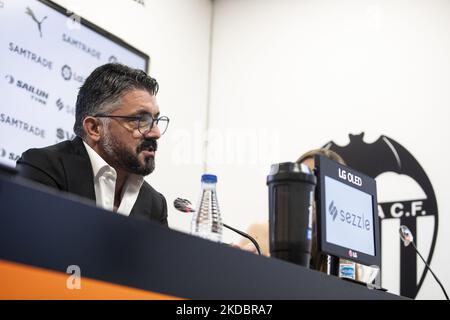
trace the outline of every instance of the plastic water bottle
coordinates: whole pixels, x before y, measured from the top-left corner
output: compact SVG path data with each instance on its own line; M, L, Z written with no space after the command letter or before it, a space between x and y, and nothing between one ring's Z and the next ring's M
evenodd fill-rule
M217 176L209 174L204 174L201 178L201 194L197 209L193 216L191 227L191 234L217 242L222 242L222 221L216 193Z

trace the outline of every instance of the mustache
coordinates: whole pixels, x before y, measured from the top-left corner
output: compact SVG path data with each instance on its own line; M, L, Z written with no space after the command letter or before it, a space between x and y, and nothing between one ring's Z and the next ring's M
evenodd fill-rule
M137 153L139 153L145 150L152 151L157 151L158 145L157 140L155 139L150 138L145 140L139 145L137 149Z

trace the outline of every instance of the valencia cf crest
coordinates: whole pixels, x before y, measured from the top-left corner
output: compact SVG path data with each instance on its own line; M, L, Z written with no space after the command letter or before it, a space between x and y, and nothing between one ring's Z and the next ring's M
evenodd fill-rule
M436 198L432 185L423 168L409 151L397 142L389 137L382 135L373 143L367 143L363 141L364 133L357 135L349 135L350 143L345 146L339 146L332 141L326 144L325 148L335 151L346 161L347 165L372 177L377 179L378 192L380 227L382 239L382 249L391 246L399 246L392 252L399 252L400 257L396 257L398 270L394 270L395 276L389 278L398 281L399 294L406 297L415 298L422 285L428 270L424 268L420 275L418 270L422 270L423 264L417 257L415 251L410 247L404 247L398 235L398 226L393 235L394 226L407 225L413 234L419 247L428 248L427 264L431 263L436 243L438 228L438 210ZM388 287L384 280L385 268L392 268L392 264L388 261L382 261L382 285ZM390 194L384 197L380 196L385 188L391 190ZM423 226L427 226L427 232L423 231Z

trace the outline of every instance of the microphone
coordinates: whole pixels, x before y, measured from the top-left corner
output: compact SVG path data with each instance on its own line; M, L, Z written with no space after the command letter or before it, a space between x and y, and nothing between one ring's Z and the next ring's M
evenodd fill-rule
M414 246L413 240L413 236L412 233L408 227L404 225L401 225L399 230L400 236L403 242L405 247L408 246L412 242Z
M174 200L174 207L178 210L182 212L189 213L194 212L196 211L189 200L180 198L178 198ZM224 223L222 223L224 227L225 227L235 232L248 239L252 242L256 249L259 255L261 255L261 250L259 245L255 239L249 235L228 225Z
M422 256L417 249L413 239L413 237L412 233L408 227L404 225L401 225L399 229L400 237L401 238L403 242L405 247L411 244L416 252L424 263L427 268L431 273L441 288L447 300L449 300L449 298L443 286L437 277L431 269L430 267Z

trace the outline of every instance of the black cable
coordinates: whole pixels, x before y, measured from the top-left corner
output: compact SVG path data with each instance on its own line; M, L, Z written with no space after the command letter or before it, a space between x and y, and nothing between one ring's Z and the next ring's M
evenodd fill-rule
M195 210L192 206L191 202L186 199L178 198L174 200L174 207L178 210L182 212L189 213L195 212ZM256 249L259 255L262 255L260 247L256 240L248 234L234 228L224 223L222 223L223 226L235 232L248 239L252 242Z
M244 237L249 239L253 244L256 248L257 251L259 255L262 255L261 250L258 243L257 242L254 238L249 235L234 228L224 223L223 222L223 226L239 234Z

